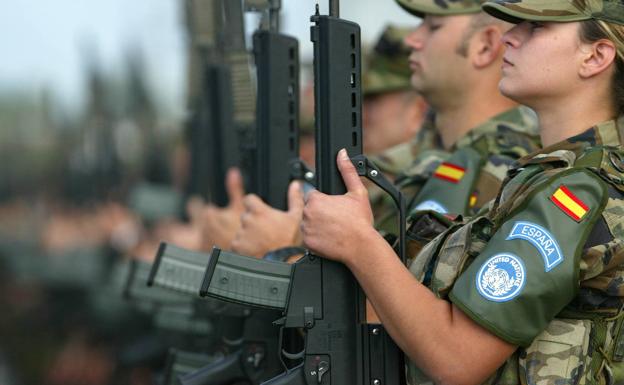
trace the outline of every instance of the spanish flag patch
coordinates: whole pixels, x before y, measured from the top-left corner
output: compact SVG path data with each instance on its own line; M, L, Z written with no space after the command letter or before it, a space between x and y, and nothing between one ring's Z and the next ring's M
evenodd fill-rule
M589 207L569 190L565 185L561 185L552 195L550 198L552 202L574 220L580 222L589 210Z
M466 171L466 169L456 165L446 162L442 162L438 167L434 173L434 176L441 179L454 183L458 183L463 177Z
M476 205L477 201L478 198L476 193L472 193L469 199L469 207L472 208Z

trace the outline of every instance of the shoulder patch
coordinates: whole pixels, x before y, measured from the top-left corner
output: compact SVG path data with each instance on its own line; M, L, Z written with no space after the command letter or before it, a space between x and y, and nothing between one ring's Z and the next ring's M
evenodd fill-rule
M547 272L551 270L563 261L563 254L556 240L549 231L538 225L527 221L517 221L514 224L506 240L522 239L527 241L535 247L543 257L545 265L545 271Z
M588 206L568 189L565 185L562 185L551 195L550 200L565 213L577 222L580 222L590 210Z
M466 169L460 166L447 162L442 162L438 167L434 173L435 177L454 183L458 183L463 177L466 172Z
M485 261L479 270L476 279L476 286L480 294L488 300L496 302L507 302L519 295L525 283L525 268L521 259L514 255L509 253L501 253L494 256Z
M440 203L433 200L426 200L417 205L414 209L413 212L418 211L430 210L435 211L442 214L447 214L448 210L441 204Z

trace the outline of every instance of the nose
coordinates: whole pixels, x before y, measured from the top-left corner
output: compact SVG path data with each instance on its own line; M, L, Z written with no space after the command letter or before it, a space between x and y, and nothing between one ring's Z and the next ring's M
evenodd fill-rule
M414 28L410 33L405 36L404 40L404 44L413 50L418 50L422 49L423 45L422 30L422 22L418 27Z
M526 29L527 21L517 24L505 33L503 35L501 39L505 46L510 47L516 48L520 45L521 41L521 36L524 29Z

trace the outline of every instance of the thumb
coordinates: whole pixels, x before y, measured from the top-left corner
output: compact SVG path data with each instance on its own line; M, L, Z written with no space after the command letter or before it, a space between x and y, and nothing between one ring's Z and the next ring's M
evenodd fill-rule
M226 177L226 188L228 195L229 201L228 206L232 207L243 208L243 200L245 193L244 189L244 185L242 175L239 169L235 167L228 169Z
M288 191L288 212L301 216L305 204L303 191L301 183L297 181L294 181L290 183Z
M338 154L337 159L337 166L340 172L348 192L351 192L359 195L368 193L358 174L345 149L341 149Z

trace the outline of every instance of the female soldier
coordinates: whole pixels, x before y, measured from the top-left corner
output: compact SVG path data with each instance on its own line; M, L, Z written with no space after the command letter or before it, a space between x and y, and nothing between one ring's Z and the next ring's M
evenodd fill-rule
M408 381L412 384L428 382L424 373L437 383L466 384L483 383L619 383L624 380L624 332L622 328L624 296L624 168L622 146L624 135L624 118L618 118L624 111L624 6L617 0L500 0L484 4L486 12L518 24L502 38L507 46L500 89L503 94L534 109L538 113L544 149L521 160L518 166L511 170L498 196L484 215L454 226L427 244L412 262L408 271L372 226L372 217L366 192L344 150L338 154L338 166L349 191L343 196L328 196L318 192L310 194L304 210L303 232L305 245L317 254L342 262L354 273L390 334L414 363L408 367Z

